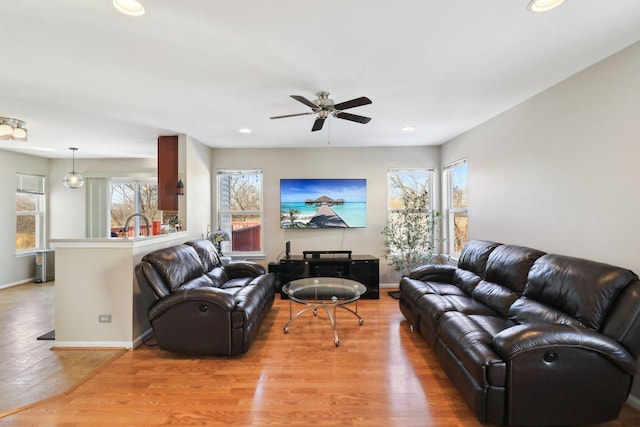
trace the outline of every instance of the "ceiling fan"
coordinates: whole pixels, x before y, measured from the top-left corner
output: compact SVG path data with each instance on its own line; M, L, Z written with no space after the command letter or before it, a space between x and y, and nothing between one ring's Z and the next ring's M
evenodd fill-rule
M277 119L305 115L318 114L311 131L318 131L322 129L325 120L330 114L334 117L364 124L368 123L372 119L368 117L342 112L344 110L373 103L368 97L361 97L335 104L333 100L329 98L329 93L324 91L316 92L317 100L311 101L302 96L296 95L291 95L292 98L304 104L313 110L310 112L270 117L272 119Z

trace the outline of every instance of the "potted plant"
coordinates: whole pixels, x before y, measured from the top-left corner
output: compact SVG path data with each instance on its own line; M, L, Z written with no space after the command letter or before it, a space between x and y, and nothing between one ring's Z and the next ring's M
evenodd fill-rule
M443 261L436 249L442 240L437 235L438 227L442 219L441 213L428 210L428 192L424 190L414 190L412 191L403 191L402 196L403 208L393 211L381 233L385 236L385 245L387 249L386 257L389 265L406 275L413 269L424 264Z

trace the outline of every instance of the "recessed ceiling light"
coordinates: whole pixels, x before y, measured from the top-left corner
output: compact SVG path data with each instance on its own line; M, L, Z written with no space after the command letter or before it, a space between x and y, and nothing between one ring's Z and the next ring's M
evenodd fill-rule
M113 0L112 3L115 9L124 14L137 17L145 15L145 9L143 5L139 1L135 0Z
M242 128L238 130L239 133L248 134L252 132L252 130L248 128Z
M545 12L553 9L561 5L565 0L531 0L528 6L528 9L533 12Z
M409 132L415 130L415 127L411 126L406 126L402 128L401 127L401 131L405 132Z

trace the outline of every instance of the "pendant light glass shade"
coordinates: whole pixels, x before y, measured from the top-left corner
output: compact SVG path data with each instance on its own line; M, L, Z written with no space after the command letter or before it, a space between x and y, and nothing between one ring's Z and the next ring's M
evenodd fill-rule
M69 150L72 150L73 162L72 171L66 174L63 180L63 184L68 188L74 189L82 187L85 183L85 179L83 175L79 173L75 172L75 152L79 149L74 147L70 147Z

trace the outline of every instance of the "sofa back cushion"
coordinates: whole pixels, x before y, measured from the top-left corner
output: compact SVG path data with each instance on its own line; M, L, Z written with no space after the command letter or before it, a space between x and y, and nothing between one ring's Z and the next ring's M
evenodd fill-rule
M539 258L534 264L529 272L528 281L524 291L525 297L538 301L562 311L568 314L589 327L599 330L618 294L631 282L638 279L634 273L628 270L602 263L583 259L559 255L548 254Z
M489 256L494 249L500 245L499 243L480 240L470 240L464 247L461 253L458 263L459 268L476 273L479 277L484 277L485 270L487 261Z
M511 306L509 310L509 319L518 324L542 323L546 323L568 325L578 327L585 327L582 323L575 318L563 312L538 301L532 300L524 296L520 296Z
M535 261L545 253L535 249L520 246L508 245L501 245L491 252L488 259L484 278L486 281L495 283L506 287L519 294L522 294L526 285L529 272Z
M473 298L495 310L505 317L509 315L510 306L521 296L526 283L529 270L536 260L545 253L534 249L510 245L501 245L491 252L487 261L485 276L485 280L481 281L474 289L472 293Z
M186 242L185 244L190 246L194 248L198 255L202 264L204 271L208 272L217 267L221 265L218 252L212 242L206 239L199 239Z
M200 259L193 247L186 245L179 245L154 251L144 256L143 261L149 262L155 269L171 291L174 292L180 288L180 286L186 282L201 276L204 272Z

